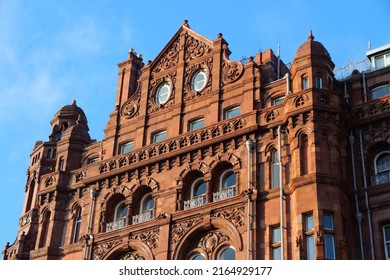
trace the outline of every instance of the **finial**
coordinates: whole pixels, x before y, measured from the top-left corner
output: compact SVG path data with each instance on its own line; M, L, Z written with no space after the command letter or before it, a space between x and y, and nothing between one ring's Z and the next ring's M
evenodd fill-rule
M310 30L310 35L309 33L308 39L309 41L313 41L314 39L314 37L312 33L312 30Z
M72 106L77 106L76 101L77 100L73 99Z
M218 33L217 38L222 38L223 34L222 33Z
M188 28L190 28L189 23L188 25L188 20L185 19L183 23L183 27L184 26Z

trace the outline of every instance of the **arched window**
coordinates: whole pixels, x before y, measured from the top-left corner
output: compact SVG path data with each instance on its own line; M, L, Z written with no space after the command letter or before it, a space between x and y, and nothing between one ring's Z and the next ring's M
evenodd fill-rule
M279 159L278 152L277 150L273 150L271 156L271 188L278 188L279 186Z
M303 175L308 174L308 136L305 134L301 136L300 151L300 175Z
M204 205L206 202L206 184L203 178L197 178L193 183L191 187L191 195L190 200L185 201L184 204L184 210Z
M220 177L219 190L218 192L213 193L213 201L218 201L232 197L236 195L236 175L232 169L229 169L222 173Z
M196 253L194 254L188 259L193 260L204 260L206 259L204 255L201 253Z
M80 231L81 225L82 216L81 215L81 209L79 206L76 211L76 217L74 221L74 227L72 243L74 243L78 242L79 238Z
M224 172L221 177L221 181L220 188L221 190L225 190L230 188L235 187L236 183L236 176L233 170L228 170Z
M34 196L35 184L35 180L32 180L30 184L30 187L28 191L28 196L26 205L25 212L27 212L31 209L33 197Z
M229 246L230 247L225 247L221 249L221 250L218 254L217 259L220 260L235 260L236 258L236 253L234 248Z
M128 208L124 200L121 200L116 206L114 211L114 215L113 220L111 223L107 223L106 227L106 231L110 231L118 229L123 227L127 225L126 219Z
M133 224L135 224L146 221L151 220L154 216L153 210L154 208L154 199L151 193L146 193L141 200L140 206L139 215L133 216Z
M49 226L51 213L48 209L43 215L43 219L42 223L40 239L39 246L39 248L43 248L43 247L47 246L47 239L49 230Z
M372 180L374 185L377 185L385 183L390 182L390 151L383 151L376 155L374 161L375 175L373 176L373 180Z

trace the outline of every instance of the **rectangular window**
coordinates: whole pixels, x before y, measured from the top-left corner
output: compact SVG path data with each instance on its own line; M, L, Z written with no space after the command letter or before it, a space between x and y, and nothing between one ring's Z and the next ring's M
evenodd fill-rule
M134 142L127 142L120 145L120 154L126 153L132 151L134 148Z
M225 111L225 119L228 119L233 118L240 115L240 106L238 106L230 108Z
M314 228L314 223L313 214L307 214L304 216L305 222L305 228L306 248L306 256L308 260L311 260L316 259L315 245Z
M189 131L191 131L199 129L204 127L204 119L202 118L198 119L195 120L191 121L190 120L189 127Z
M281 104L284 102L285 98L285 96L281 96L283 97L278 97L274 99L273 98L272 105L276 105Z
M333 215L334 214L329 213L324 213L323 216L324 239L325 253L325 259L332 259L332 260L336 259L335 252L334 228Z
M273 227L272 230L272 259L275 260L281 260L281 234L280 227Z
M309 79L307 77L303 77L302 80L302 87L303 91L304 89L308 89L309 87Z
M371 90L371 93L372 99L376 99L390 94L390 89L389 85L381 85L383 86L379 86Z
M390 53L387 53L383 54L375 56L375 68L378 69L389 66L390 64Z
M322 78L320 77L316 77L315 82L316 80L316 88L322 89Z
M153 134L152 137L152 143L155 143L165 140L167 135L167 133L164 129L164 131L161 131Z
M390 260L390 225L387 225L383 227L384 242L385 250L385 258L388 260Z

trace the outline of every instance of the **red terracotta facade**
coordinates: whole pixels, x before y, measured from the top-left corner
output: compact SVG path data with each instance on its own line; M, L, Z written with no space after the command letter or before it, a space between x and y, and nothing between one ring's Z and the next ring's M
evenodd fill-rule
M376 96L376 89L388 90L390 79L390 67L375 67L363 72L355 71L345 79L335 79L334 65L328 52L312 35L298 48L290 69L269 49L243 62L229 60L230 50L221 33L214 41L193 32L185 22L155 59L146 63L134 51L130 51L128 59L118 64L119 68L115 107L106 126L104 138L99 142L90 139L86 115L75 102L60 109L51 122L52 131L47 142L37 142L33 150L27 177L25 202L16 241L5 246L2 259L142 259L151 260L236 258L241 259L388 259L386 233L390 234L390 182L389 95Z

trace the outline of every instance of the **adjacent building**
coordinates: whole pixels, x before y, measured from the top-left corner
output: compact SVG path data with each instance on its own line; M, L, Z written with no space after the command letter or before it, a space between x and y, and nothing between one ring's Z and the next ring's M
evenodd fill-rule
M230 61L228 44L220 33L213 41L193 31L186 20L155 59L144 63L141 56L130 50L127 59L119 64L118 81L114 109L110 115L101 141L90 139L86 114L75 102L60 109L50 123L49 140L35 142L25 186L26 196L15 242L4 247L2 259L89 259L164 260L189 259L390 259L390 49L390 45L366 52L371 65L362 71L355 70L345 77L337 79L334 73L334 64L326 48L311 35L298 48L292 63L289 67L270 49L242 61Z

